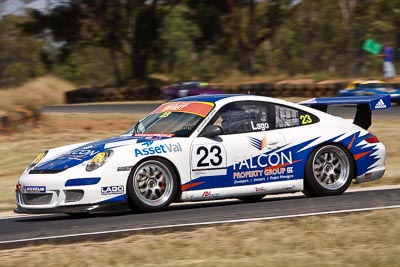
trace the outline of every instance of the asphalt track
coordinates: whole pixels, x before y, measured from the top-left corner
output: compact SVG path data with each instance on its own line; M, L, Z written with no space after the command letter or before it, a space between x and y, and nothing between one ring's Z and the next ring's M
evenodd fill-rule
M189 203L175 204L169 207L167 211L152 213L137 213L128 212L91 214L82 218L75 218L68 215L47 215L9 218L0 220L0 249L19 247L35 244L75 242L86 240L99 240L110 239L135 234L152 233L179 230L185 230L217 224L238 223L251 221L301 217L315 215L323 215L391 208L400 208L400 186L389 189L376 189L368 191L352 191L340 196L313 198L307 198L300 194L291 194L270 196L255 203L247 203L234 199L220 201Z

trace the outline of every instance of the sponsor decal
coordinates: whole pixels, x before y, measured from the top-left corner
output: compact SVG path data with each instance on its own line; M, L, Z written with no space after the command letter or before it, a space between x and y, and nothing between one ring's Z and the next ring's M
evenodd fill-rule
M218 197L221 195L218 193L214 193L210 191L204 191L202 195L203 198L213 198Z
M145 147L141 149L137 148L135 150L135 155L136 157L140 156L144 156L157 154L161 154L175 152L181 152L182 150L181 144L179 142L175 144L162 144L155 146L152 147L150 146Z
M101 187L101 195L108 195L119 194L123 194L124 192L124 186L122 185L118 185L120 186L109 186Z
M166 112L162 113L159 117L160 118L164 118L168 117L171 113L172 112Z
M205 102L170 102L162 105L152 112L151 114L162 113L162 114L166 114L166 112L179 112L195 114L204 117L213 109L214 105L213 103Z
M40 162L44 157L47 153L48 152L43 152L39 154L32 163L31 165L33 165L33 166Z
M252 156L235 156L233 159L234 163L233 166L233 170L241 170L242 168L251 169L271 167L274 167L280 165L289 165L293 163L292 151L283 151L279 152L275 152L267 154L262 154L254 157Z
M364 175L364 179L368 179L372 177L372 173L367 173Z
M145 140L142 144L142 146L147 146L147 147L151 146L154 142L153 140Z
M257 149L261 151L265 148L267 141L267 136L266 136L261 140L260 140L256 138L252 137L248 137L250 144Z
M166 112L175 111L179 111L183 109L189 105L189 103L181 102L178 102L174 103L170 103L164 106L162 110L162 111Z
M256 187L255 190L255 192L263 192L267 191L267 188L265 187Z
M381 98L375 106L375 109L383 109L387 108L387 107L382 99Z
M241 184L271 182L281 180L294 179L294 170L292 165L302 160L293 160L292 153L291 151L282 151L280 152L275 152L268 154L263 154L253 157L254 156L246 157L234 157L233 172L233 181L234 185Z
M193 129L194 127L194 125L184 125L182 129L184 130L188 130L189 131Z
M176 134L164 133L137 133L133 136L138 137L156 138L170 138L174 136Z
M74 159L76 158L77 159L88 157L91 157L99 153L99 151L88 149L82 149L74 151L73 151L67 154L69 158Z
M269 124L266 122L258 123L254 123L252 120L251 122L250 121L251 125L253 131L264 131L270 128Z
M22 192L27 193L46 193L46 186L23 186L22 188Z
M295 185L290 185L292 186L287 186L282 188L283 191L286 191L295 189Z
M130 171L132 168L132 166L120 166L122 167L118 167L117 170L118 171Z

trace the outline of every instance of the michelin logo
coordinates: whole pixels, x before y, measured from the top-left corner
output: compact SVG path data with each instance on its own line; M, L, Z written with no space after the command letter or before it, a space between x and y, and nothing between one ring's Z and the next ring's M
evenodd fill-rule
M22 191L25 193L46 193L46 186L23 186Z
M122 185L118 185L120 186L109 186L101 187L101 195L108 195L119 194L123 194L124 192L124 186Z
M387 107L382 99L380 99L378 103L375 105L375 109L383 109L387 108Z

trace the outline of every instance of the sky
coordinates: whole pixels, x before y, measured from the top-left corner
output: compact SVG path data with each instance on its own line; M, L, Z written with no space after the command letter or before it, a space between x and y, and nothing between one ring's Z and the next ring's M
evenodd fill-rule
M31 0L29 4L25 4L23 1L19 0L6 0L4 4L0 7L0 18L5 15L12 14L19 15L23 15L24 13L24 9L27 8L32 8L41 10L45 10L47 5L54 1L44 0Z

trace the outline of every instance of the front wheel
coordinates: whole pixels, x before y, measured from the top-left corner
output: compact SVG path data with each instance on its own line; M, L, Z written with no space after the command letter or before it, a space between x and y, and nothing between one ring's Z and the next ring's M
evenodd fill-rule
M308 159L305 171L304 191L302 192L307 196L329 196L342 194L349 186L353 177L354 171L354 162L349 152L340 146L332 144L320 147L313 152Z
M127 188L130 206L133 210L146 211L144 212L159 211L168 207L175 198L178 188L177 174L169 162L163 159L151 159L143 162L135 168L128 179Z

